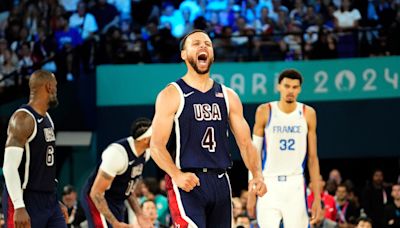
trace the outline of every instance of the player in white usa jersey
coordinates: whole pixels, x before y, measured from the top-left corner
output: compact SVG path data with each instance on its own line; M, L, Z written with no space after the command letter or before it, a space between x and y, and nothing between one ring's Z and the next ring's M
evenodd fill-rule
M280 100L275 102L266 103L261 105L257 108L253 133L253 142L262 156L262 163L263 175L267 185L268 191L263 197L259 197L256 203L256 195L249 193L249 196L247 208L250 216L255 216L255 207L257 212L257 220L261 228L278 228L282 219L285 228L304 228L309 226L309 223L314 224L319 220L321 211L321 199L317 198L313 203L310 220L308 216L305 196L304 167L307 161L311 180L313 184L312 190L318 197L320 190L318 186L318 180L320 173L317 153L316 124L316 111L311 107L297 102L297 97L300 92L303 79L301 75L298 71L290 69L284 71L280 74L277 87L280 94Z

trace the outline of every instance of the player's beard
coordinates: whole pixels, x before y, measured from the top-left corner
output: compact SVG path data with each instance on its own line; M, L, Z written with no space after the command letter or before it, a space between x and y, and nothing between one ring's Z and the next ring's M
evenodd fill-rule
M48 103L49 108L56 108L58 105L59 104L58 99L56 94L52 94L54 95L51 95Z
M207 74L210 70L211 64L213 63L213 59L209 59L208 61L208 65L206 69L204 70L203 71L198 68L197 63L195 59L191 57L188 58L188 59L191 66L192 66L196 73L201 74Z

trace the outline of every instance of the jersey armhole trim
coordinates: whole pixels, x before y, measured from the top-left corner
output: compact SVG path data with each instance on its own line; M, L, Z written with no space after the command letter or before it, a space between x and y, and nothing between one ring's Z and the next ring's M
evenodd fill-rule
M268 121L266 125L266 128L268 128L268 126L269 126L271 122L272 112L272 108L271 103L269 103L267 104L269 108L269 112Z
M224 95L224 98L226 105L228 117L229 117L229 110L230 112L229 107L229 99L228 94L227 87L221 84L222 91Z
M37 126L36 119L33 114L26 109L22 108L18 109L15 113L21 111L25 112L31 116L34 122L34 127L33 131L31 135L28 139L26 143L28 143L32 141L35 137L37 133Z
M183 110L185 101L183 94L183 92L179 85L175 82L169 83L174 86L177 90L180 96L180 101L178 109L175 115L175 119L178 119L180 116Z

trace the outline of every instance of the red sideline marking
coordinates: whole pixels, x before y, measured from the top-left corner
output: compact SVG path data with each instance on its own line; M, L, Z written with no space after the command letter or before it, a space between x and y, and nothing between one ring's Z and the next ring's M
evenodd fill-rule
M174 192L172 180L170 176L166 175L165 177L167 194L168 198L169 206L172 219L175 227L178 228L188 228L188 222L184 220L179 210L178 204L175 192Z

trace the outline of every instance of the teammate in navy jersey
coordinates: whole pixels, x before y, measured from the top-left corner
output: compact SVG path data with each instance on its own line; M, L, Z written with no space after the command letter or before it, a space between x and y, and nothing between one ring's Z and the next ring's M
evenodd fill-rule
M296 101L300 92L303 79L298 71L290 69L282 72L279 77L277 87L280 94L280 100L263 104L257 108L253 133L253 141L258 151L262 156L262 172L269 191L264 197L259 197L257 201L255 194L249 193L248 202L248 211L250 216L255 216L255 208L257 204L257 220L260 227L271 228L277 228L283 218L284 228L304 228L309 227L309 223L314 224L320 220L321 208L321 202L319 182L320 174L317 152L316 122L316 113L314 108ZM313 203L310 220L307 213L304 171L306 163L309 170L313 192L316 197Z
M57 96L57 82L55 77L52 73L42 70L38 70L32 74L29 81L30 97L28 104L22 106L14 112L9 122L3 169L6 185L3 195L3 208L5 217L6 227L31 227L35 228L52 227L66 227L66 223L56 196L56 188L55 139L54 125L47 111L50 108L56 107L58 103Z
M212 43L209 37L204 31L194 30L183 38L181 42L181 57L185 62L188 70L184 77L172 83L159 93L156 103L156 110L153 122L153 132L151 144L151 151L152 157L159 167L167 173L166 182L168 193L169 206L175 227L207 227L230 228L232 219L231 189L226 171L232 164L228 143L228 129L230 125L245 164L255 177L249 182L250 190L255 192L260 196L264 195L266 191L261 172L260 159L251 141L249 126L243 116L243 110L241 102L237 94L232 90L210 79L209 69L214 60ZM167 146L170 135L173 141Z
M131 131L131 136L117 141L109 145L102 154L102 159L95 170L89 177L82 190L81 201L90 227L98 228L111 226L119 228L133 226L124 223L124 202L126 198L136 215L139 225L143 228L153 227L149 219L144 216L136 198L133 191L142 177L142 173L145 162L149 159L149 155L145 150L149 148L151 133L151 120L144 118L140 118L133 123Z

